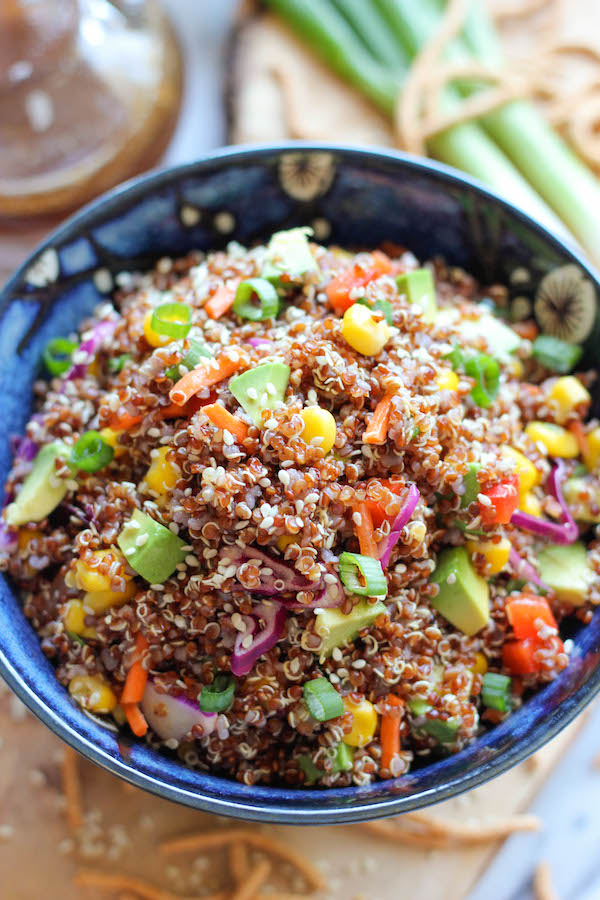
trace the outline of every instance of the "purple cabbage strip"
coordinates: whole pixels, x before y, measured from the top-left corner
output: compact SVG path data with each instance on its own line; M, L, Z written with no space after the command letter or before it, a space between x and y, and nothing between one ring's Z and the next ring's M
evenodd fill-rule
M89 338L83 342L74 353L78 355L83 353L87 355L87 360L83 362L74 363L64 377L65 381L82 378L86 375L89 367L101 346L113 337L115 331L118 323L117 320L106 320L95 325Z
M272 575L261 575L261 586L252 589L253 594L268 596L274 596L286 591L314 590L316 585L303 576L288 564L276 559L256 547L239 548L236 544L225 549L223 556L224 560L229 560L238 566L253 560L259 561L272 570Z
M254 347L265 346L270 346L274 343L270 339L257 337L255 338L249 338L247 342Z
M230 664L232 673L236 676L242 676L249 673L258 659L275 645L282 635L285 627L286 611L284 604L275 601L259 604L254 608L250 624L247 620L251 617L243 617L247 624L246 630L237 635ZM248 635L252 635L252 641L248 647L243 646L244 641L247 640ZM264 620L264 627L260 630L258 618Z
M410 519L417 505L420 498L420 493L415 483L412 483L409 487L401 509L393 523L384 548L380 557L380 562L383 568L388 566L392 551L398 542L400 537L401 531Z
M555 465L548 479L548 487L551 494L559 503L562 513L562 522L559 524L533 516L518 510L511 516L511 523L517 527L549 539L557 544L566 545L574 543L579 538L579 531L567 505L562 492L562 485L565 475L565 469L563 461L559 459L554 461Z
M549 590L549 587L540 578L535 568L527 560L523 559L515 549L511 547L509 555L509 562L515 574L526 579L530 582L545 590Z

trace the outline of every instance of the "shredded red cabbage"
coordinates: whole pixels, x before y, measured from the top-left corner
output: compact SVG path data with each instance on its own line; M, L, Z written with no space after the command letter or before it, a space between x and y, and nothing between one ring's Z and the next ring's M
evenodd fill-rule
M183 696L175 697L158 691L153 682L149 681L146 686L141 703L141 708L148 723L160 738L166 741L171 740L181 741L192 729L196 725L201 725L203 729L203 736L210 734L216 726L216 713L203 712L197 704Z
M554 461L554 467L547 482L550 493L559 503L562 513L562 520L560 524L541 519L518 510L511 516L511 523L517 527L549 539L558 544L567 545L575 542L579 536L578 528L563 497L562 490L562 485L565 475L565 468L562 460L558 459Z
M64 377L65 381L81 378L85 377L89 367L101 346L112 338L116 329L117 324L117 320L106 320L95 325L89 338L84 341L74 353L79 359L83 353L87 359L83 361L73 364Z
M254 347L265 346L270 346L274 343L270 339L257 337L255 338L249 338L247 342Z
M517 576L525 578L529 582L535 584L544 590L549 590L549 587L540 578L534 567L526 560L521 557L515 549L511 547L509 555L509 562L514 572Z
M265 603L261 603L254 607L252 616L244 616L243 620L246 625L246 630L237 634L231 661L231 672L236 676L242 676L250 672L256 661L277 643L284 631L286 616L285 606L276 600ZM248 635L253 639L248 642ZM244 646L245 641L249 646Z
M410 519L415 509L420 498L420 494L417 486L413 483L409 487L401 509L393 523L385 545L380 557L380 561L383 568L387 567L392 551L399 540L401 532Z
M222 563L230 562L238 567L254 560L265 568L271 570L269 574L264 574L261 567L260 572L261 584L252 590L253 595L274 596L285 592L312 591L321 587L320 583L316 584L299 573L290 565L278 559L255 547L249 547L241 548L235 544L224 550Z

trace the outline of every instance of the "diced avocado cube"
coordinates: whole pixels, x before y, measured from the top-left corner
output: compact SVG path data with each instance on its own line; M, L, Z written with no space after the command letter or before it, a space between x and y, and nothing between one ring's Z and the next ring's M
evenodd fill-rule
M480 490L480 486L477 475L481 467L480 463L476 462L470 462L466 473L463 478L463 483L465 487L465 491L461 499L461 508L465 508L471 504L477 497Z
M308 754L304 754L298 758L298 764L305 775L307 783L313 783L320 780L326 772L317 768L312 759Z
M568 545L562 545L550 544L545 546L538 552L537 560L540 577L556 594L556 598L559 602L576 606L582 605L587 601L591 586L596 577L589 563L586 547L581 541Z
M406 295L409 303L416 304L421 307L425 320L431 322L435 320L437 312L437 307L435 285L432 273L429 269L422 268L398 275L396 281L399 293Z
M308 238L313 233L310 227L297 227L288 230L275 233L271 238L268 245L265 261L261 274L263 278L273 281L279 281L284 274L290 281L298 281L309 273L318 272L319 268L310 248Z
M517 350L521 343L521 338L513 329L498 318L490 314L485 314L478 319L462 319L457 323L457 327L466 342L471 344L482 338L486 341L494 358L502 362L509 362L513 353Z
M582 477L572 477L566 481L563 487L563 496L574 518L579 521L600 524L600 493L594 485L595 481Z
M353 768L354 756L356 748L342 742L338 744L334 760L333 771L336 772L342 772L349 771Z
M24 481L16 498L6 509L6 521L9 526L16 527L31 522L40 522L56 508L68 492L66 480L56 476L56 461L59 459L68 460L71 450L62 442L56 441L41 448L34 460L33 467Z
M410 712L413 716L418 717L423 716L431 707L429 703L422 698L416 697L408 700L407 704Z
M453 625L468 636L472 636L486 626L489 620L489 589L486 581L475 572L465 547L443 549L438 559L437 566L430 580L439 585L439 594L431 601L433 607L439 612Z
M417 730L427 734L442 744L451 743L455 741L459 726L459 721L453 718L444 720L440 719L428 719L426 718L422 724L420 722Z
M290 367L286 364L276 362L259 365L231 379L229 383L229 390L252 419L255 425L260 426L262 422L261 414L263 410L272 408L273 403L277 401L283 401L289 380L290 374Z
M356 638L360 630L372 624L379 615L387 612L387 607L380 601L370 605L366 599L357 604L349 614L342 613L338 608L324 609L318 614L315 631L323 639L320 651L320 659L323 660L330 656L334 649L345 645Z
M117 538L117 542L131 567L150 584L163 584L175 570L177 565L185 560L188 551L183 550L185 542L163 525L157 522L150 516L136 509L131 518L125 525Z

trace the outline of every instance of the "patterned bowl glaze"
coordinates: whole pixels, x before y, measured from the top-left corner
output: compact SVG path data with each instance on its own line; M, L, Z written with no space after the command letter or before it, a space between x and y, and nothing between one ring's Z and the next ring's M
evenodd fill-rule
M387 239L409 247L420 259L439 254L488 282L495 280L509 284L512 317L528 317L533 308L543 328L585 345L587 363L598 362L597 276L577 253L512 206L464 176L441 165L393 153L289 143L285 146L223 150L197 163L144 177L94 202L51 235L9 282L0 297L0 477L3 483L10 464L9 433L21 432L31 412L31 384L38 375L41 350L50 338L70 332L111 290L118 272L146 266L163 254L180 255L193 248L214 249L234 239L246 244L265 238L274 230L302 224L312 225L318 240L353 247L374 247ZM389 782L325 791L248 786L185 768L176 759L116 733L81 711L58 682L23 614L14 588L4 579L0 584L0 673L36 716L82 754L131 783L169 799L212 812L248 819L295 824L346 823L403 812L441 801L496 776L539 748L575 717L600 689L600 616L576 634L570 665L558 678L504 722L460 752Z

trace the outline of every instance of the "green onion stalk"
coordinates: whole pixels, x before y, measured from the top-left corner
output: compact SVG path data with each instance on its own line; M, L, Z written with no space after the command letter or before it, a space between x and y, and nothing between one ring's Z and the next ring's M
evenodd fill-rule
M595 177L572 153L531 104L515 101L483 117L480 123L457 124L428 139L427 148L431 155L476 177L500 192L541 222L561 231L562 225L547 204L555 210L594 259L600 260L600 236L595 221L595 212L600 206L600 187ZM446 0L270 0L266 0L334 71L363 93L388 115L393 116L398 94L414 57L436 32ZM501 48L493 29L475 1L465 31L465 38L452 41L445 54L445 59L459 61L476 59L492 66L502 66ZM445 88L441 95L442 111L448 115L457 110L467 86ZM395 57L392 64L390 37L395 44Z

